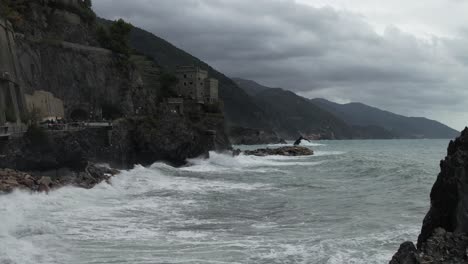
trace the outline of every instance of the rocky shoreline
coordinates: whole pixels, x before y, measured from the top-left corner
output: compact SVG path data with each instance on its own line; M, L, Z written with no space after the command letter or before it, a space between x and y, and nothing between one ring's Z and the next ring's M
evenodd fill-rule
M468 250L468 198L468 127L462 133L460 137L455 140L450 142L448 149L447 156L440 164L441 170L431 192L431 207L423 222L423 223L416 247L413 242L406 242L401 245L400 248L389 264L413 264L436 263L468 263L467 248Z
M285 146L287 147L273 148L275 149L268 148L253 150L249 150L243 151L244 155L253 156L262 156L260 157L267 156L309 156L314 155L314 151L309 148L300 146Z
M32 174L10 169L0 169L0 193L9 193L15 190L24 190L34 192L46 192L66 186L73 186L81 188L90 189L100 183L105 181L109 183L110 178L118 174L120 171L93 164L88 164L83 172L71 172L66 175L58 177L43 176Z

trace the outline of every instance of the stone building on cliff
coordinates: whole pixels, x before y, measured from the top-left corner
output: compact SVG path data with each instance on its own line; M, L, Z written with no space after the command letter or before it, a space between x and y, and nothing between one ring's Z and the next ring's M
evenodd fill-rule
M27 107L30 112L38 111L39 117L44 120L45 119L53 120L58 119L63 119L65 116L63 101L55 97L52 93L45 91L36 91L31 95L25 94L26 99Z
M218 92L218 80L213 78L209 78L208 72L197 67L191 66L181 66L176 68L176 76L178 80L178 84L176 86L176 93L181 97L191 99L203 104L206 103L215 103L219 101Z

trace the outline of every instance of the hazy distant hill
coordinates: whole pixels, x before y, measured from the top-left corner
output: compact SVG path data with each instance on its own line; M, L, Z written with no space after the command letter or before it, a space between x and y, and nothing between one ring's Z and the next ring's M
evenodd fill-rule
M246 92L250 95L253 96L254 96L261 92L272 88L264 86L257 83L255 81L238 78L232 78L233 81Z
M319 134L323 138L358 139L387 139L396 138L396 135L378 126L363 126L349 125L341 119L328 111L321 108L316 105L309 100L298 95L292 92L277 88L275 89L264 86L253 81L237 78L232 78L240 87L253 96L254 102L272 117L273 122L272 126L275 131L280 133L283 137L292 138L300 134L305 135L315 135Z
M321 135L322 138L333 138L342 139L353 138L353 129L343 121L327 111L318 107L308 99L299 96L292 92L277 88L273 89L266 89L258 93L254 96L255 102L266 112L274 117L273 129L286 138L292 138L296 137L300 134L307 135Z
M386 111L360 103L339 104L323 99L313 99L312 102L340 118L350 125L365 126L377 126L382 127L396 135L400 138L453 138L459 135L459 132L439 122L425 118L417 117L407 117Z

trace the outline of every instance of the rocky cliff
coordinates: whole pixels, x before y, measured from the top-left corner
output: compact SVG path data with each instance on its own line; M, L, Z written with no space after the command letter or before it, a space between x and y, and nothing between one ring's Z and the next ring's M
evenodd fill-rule
M18 58L21 77L25 93L32 93L37 90L44 90L52 93L64 102L66 119L74 118L76 111L86 118L100 118L108 107L118 114L118 118L112 127L97 129L77 129L73 131L57 132L49 131L45 134L38 129L30 131L30 137L15 138L1 145L0 167L33 172L56 171L64 168L74 171L84 171L89 162L103 162L126 168L135 164L147 165L159 160L164 160L176 165L183 164L186 159L206 155L212 150L222 150L231 148L224 130L225 117L221 114L211 114L200 111L183 115L175 114L160 107L159 103L165 100L161 97L160 68L149 57L132 54L119 54L99 46L97 39L97 25L95 16L91 9L80 1L43 0L39 1L23 0L14 3L19 20L14 21L15 35L17 46L15 53Z
M468 127L462 133L456 140L450 142L448 149L447 157L440 163L441 170L433 187L430 195L431 201L431 207L423 222L421 233L418 239L417 248L412 242L407 242L401 246L399 251L394 257L390 264L437 263L468 263L467 249L468 245L468 165Z

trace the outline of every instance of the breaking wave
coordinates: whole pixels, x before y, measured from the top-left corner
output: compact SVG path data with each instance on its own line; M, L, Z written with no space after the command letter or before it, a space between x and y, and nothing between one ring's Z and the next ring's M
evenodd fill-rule
M90 190L67 187L47 194L36 194L20 191L0 196L0 264L47 264L128 263L137 264L160 263L277 263L348 264L387 263L402 241L417 239L420 225L428 206L426 197L438 171L438 159L444 155L446 142L432 141L417 142L407 141L400 143L384 142L335 142L313 148L317 155L306 157L286 157L276 156L260 157L211 153L209 159L192 159L187 167L175 168L163 163L156 163L149 167L137 166L113 178L110 185L103 183Z

